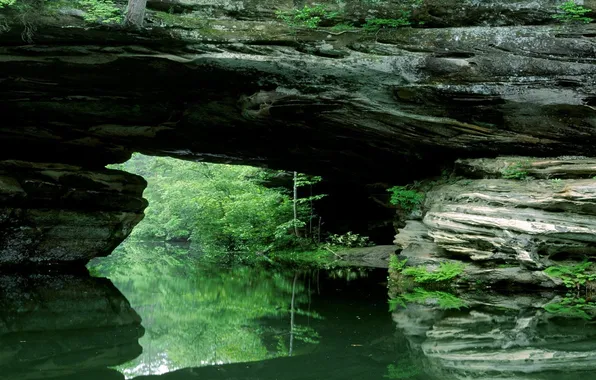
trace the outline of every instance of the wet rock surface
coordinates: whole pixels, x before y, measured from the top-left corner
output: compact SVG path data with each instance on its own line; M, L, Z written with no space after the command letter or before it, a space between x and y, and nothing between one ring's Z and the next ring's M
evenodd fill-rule
M60 164L31 163L19 161L5 161L0 163L0 264L5 266L16 265L83 265L93 257L109 254L144 216L143 211L147 204L141 195L147 183L140 177L127 173L108 169L89 171L75 166Z
M396 310L393 315L399 334L403 334L410 344L412 359L430 379L534 379L547 380L588 378L594 369L594 354L596 347L593 322L551 315L541 308L551 300L551 295L544 293L519 295L514 298L490 294L479 296L468 295L465 299L467 306L460 310L444 310L433 304L431 299L426 305L408 305L407 309Z
M59 378L124 379L121 374L107 368L133 359L141 353L141 346L137 343L144 331L139 317L124 297L108 279L92 278L87 275L45 274L16 275L2 274L0 278L0 350L2 377L6 380Z

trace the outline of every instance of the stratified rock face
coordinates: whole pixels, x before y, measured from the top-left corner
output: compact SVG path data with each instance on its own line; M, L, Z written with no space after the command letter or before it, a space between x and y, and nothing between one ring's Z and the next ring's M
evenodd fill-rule
M590 378L596 368L596 330L592 321L551 316L540 308L549 300L538 296L513 298L509 297L495 297L487 295L468 300L467 308L459 311L447 311L431 305L410 305L405 309L394 311L393 317L398 329L409 341L413 356L418 357L418 368L431 379L476 379L541 380Z
M350 21L360 26L369 18L397 18L403 9L411 9L414 27L367 32L360 28L340 33L324 25L318 30L292 30L274 16L274 11L301 8L291 1L249 0L227 1L183 0L149 2L150 6L173 13L149 10L146 30L135 32L107 28L83 28L83 22L65 11L59 19L42 19L30 45L22 42L20 19L0 36L0 107L4 119L0 130L0 159L19 159L93 166L125 160L131 151L196 160L259 165L364 181L401 181L430 174L457 158L512 154L544 155L567 154L596 155L596 118L594 84L596 80L596 27L592 25L553 25L558 1L544 0L530 3L519 1L476 1L464 4L457 0L391 1L319 1L342 15L333 23ZM51 160L41 148L51 146Z
M464 259L491 266L506 263L518 263L530 269L542 269L558 261L568 261L579 260L596 254L596 178L596 160L578 157L574 159L535 159L510 157L501 159L465 160L458 162L461 172L478 176L497 177L521 177L526 179L486 179L464 180L436 187L428 193L425 203L426 212L422 221L411 221L396 237L396 242L403 250L402 254L414 257Z
M112 170L88 171L78 167L61 164L30 163L15 161L2 161L0 165L0 265L40 265L85 263L93 257L109 254L130 232L143 217L143 211L147 204L141 195L147 183L140 177L128 173Z
M144 333L140 318L124 297L109 280L80 275L1 275L0 280L0 363L2 378L8 380L61 378L86 379L124 379L122 375L107 368L132 360L142 352L138 340Z
M337 18L323 22L318 29L292 29L278 19L274 12L300 9L304 2L263 0L150 0L144 30L133 31L114 26L85 24L81 10L69 2L59 2L30 18L4 7L0 16L0 160L64 163L84 168L85 176L94 176L88 169L102 171L105 164L125 161L133 151L192 160L256 165L322 175L329 180L366 184L405 182L435 174L458 158L496 156L500 154L554 155L579 154L596 157L596 25L575 24L559 25L552 18L560 2L552 0L528 2L515 0L483 1L436 0L402 1L320 0ZM98 193L93 215L50 196L42 209L25 207L29 212L19 216L10 211L10 223L0 227L0 263L83 261L109 252L140 218L140 207L113 209L102 203L105 193ZM367 31L360 27L373 18L398 19L406 16L412 27ZM529 263L537 259L522 246L520 253L506 253ZM481 258L487 252L466 246L464 254ZM357 27L341 32L331 27L339 23L352 23ZM595 0L585 0L584 6L596 8ZM489 244L505 244L498 235ZM80 243L70 238L76 230ZM115 3L124 8L127 1L119 0Z

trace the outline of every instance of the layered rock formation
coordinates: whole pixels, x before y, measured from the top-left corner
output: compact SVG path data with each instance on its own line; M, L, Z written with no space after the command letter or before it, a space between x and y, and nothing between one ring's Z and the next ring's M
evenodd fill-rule
M147 183L140 177L128 173L112 170L87 170L76 166L60 164L32 163L19 161L2 161L0 165L0 265L29 265L84 264L93 257L109 254L130 232L143 217L143 211L147 204L141 195Z
M439 0L366 2L358 1L318 1L339 15L316 30L290 28L274 16L275 10L293 10L294 2L245 0L225 1L195 0L150 1L145 30L138 31L86 24L71 3L52 9L54 13L18 16L7 8L0 17L0 110L3 120L0 130L0 160L69 164L95 170L108 163L125 161L133 151L196 160L257 165L319 174L337 182L367 183L408 181L435 174L458 158L493 156L500 154L555 155L578 154L596 157L596 44L596 27L592 24L554 25L558 2L547 0L529 3L514 0L461 2ZM370 18L398 19L407 10L412 27L367 32L360 27ZM104 242L100 254L127 233L116 220L111 228L118 233ZM349 21L357 27L339 33L331 25ZM593 0L583 5L596 8Z
M463 260L469 262L466 272L473 277L485 277L492 282L508 281L553 286L557 280L549 278L539 270L558 263L568 264L592 257L596 252L596 178L596 160L578 157L552 159L533 159L525 157L508 157L497 159L458 160L456 172L483 179L462 179L434 187L426 196L423 220L410 220L397 236L395 242L402 250L401 255L411 258L412 263L431 263L443 260ZM517 268L507 268L511 264L516 264Z
M551 298L545 294L541 297L536 295L514 298L485 295L481 297L468 297L467 309L459 311L447 311L431 305L408 305L407 310L397 310L392 314L399 333L404 335L410 343L411 354L423 374L430 379L479 379L544 380L589 378L594 371L596 340L592 323L587 323L583 320L554 317L540 308Z
M26 276L5 274L0 277L0 344L2 379L47 379L51 378L70 379L125 379L121 374L107 368L133 359L142 352L138 340L144 333L139 317L124 297L109 280L80 275L51 275L39 274Z

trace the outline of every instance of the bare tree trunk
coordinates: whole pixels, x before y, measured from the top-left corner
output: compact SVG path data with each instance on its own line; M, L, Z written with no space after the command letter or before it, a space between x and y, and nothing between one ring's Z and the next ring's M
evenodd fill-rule
M296 284L298 276L298 272L296 272L294 277L292 289L291 310L290 332L289 356L292 356L293 348L294 335L295 313L295 292Z
M318 230L318 234L317 243L320 244L321 240L321 229L322 219L323 218L319 217Z
M313 199L312 200L313 195L313 191L312 184L310 184L310 209L309 228L309 237L311 241L314 241L313 230L313 220L314 216Z
M294 224L294 229L296 237L298 237L298 231L297 220L298 222L297 215L297 203L298 199L297 198L297 176L298 176L296 171L294 171L293 190L293 204Z
M128 5L125 18L125 25L138 28L141 28L143 25L145 13L146 8L147 0L128 0Z

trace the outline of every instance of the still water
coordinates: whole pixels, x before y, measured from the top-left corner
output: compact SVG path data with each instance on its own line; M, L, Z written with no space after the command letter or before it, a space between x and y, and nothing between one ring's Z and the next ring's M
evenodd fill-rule
M594 322L549 314L539 306L549 294L507 296L495 294L470 294L455 308L441 306L432 300L398 306L389 311L385 270L359 270L301 271L241 267L224 269L205 265L187 249L128 243L107 258L95 261L90 270L96 277L83 274L0 275L0 379L120 379L159 380L224 379L228 380L375 379L449 380L453 379L514 380L596 379L596 327Z

